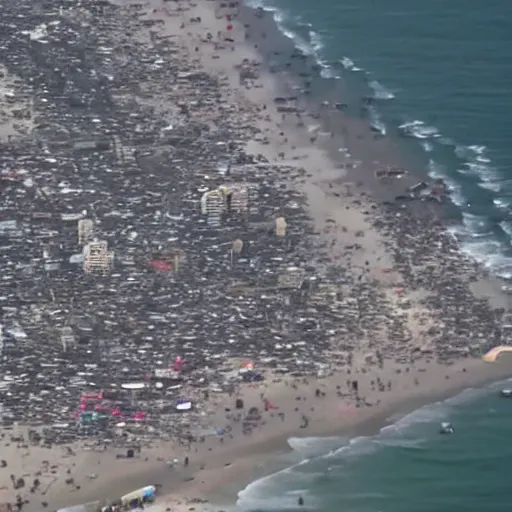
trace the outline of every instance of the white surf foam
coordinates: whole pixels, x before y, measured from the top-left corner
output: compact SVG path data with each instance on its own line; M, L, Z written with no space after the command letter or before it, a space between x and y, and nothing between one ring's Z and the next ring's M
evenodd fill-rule
M488 219L486 217L470 213L471 212L462 212L463 223L466 228L469 235L486 234L492 234L492 233Z
M479 183L478 184L479 187L485 189L494 193L499 193L501 190L503 185L502 182L498 181L483 181Z
M336 70L324 59L322 55L322 51L325 46L322 36L318 33L313 30L309 30L308 34L309 38L310 45L312 49L311 57L313 56L317 65L321 68L320 72L320 76L325 79L339 79L340 77L336 72Z
M336 436L332 437L292 437L288 439L288 445L296 452L304 457L317 456L321 455L347 444L349 441L348 439L340 436Z
M461 207L467 204L467 200L463 194L462 187L450 178L446 177L444 181L447 187L449 196L451 200L456 206Z
M316 32L312 30L310 30L308 35L314 52L317 53L321 51L324 48L324 44L320 35Z
M430 159L427 166L429 176L433 179L443 179L448 191L450 198L454 204L460 207L466 204L467 200L463 193L462 187L448 175L444 166L432 159Z
M448 231L457 238L463 253L483 266L496 276L508 279L512 278L512 259L508 255L510 251L510 241L512 237L512 224L504 220L496 226L496 220L487 216L477 215L468 210L472 207L461 194L457 200L456 195L452 195L453 202L462 208L463 226L449 227ZM512 182L503 178L495 167L488 153L488 149L483 145L467 145L455 144L454 149L455 156L461 161L457 170L458 174L469 176L476 180L476 185L486 191L490 201L489 208L494 207L502 211L508 211L512 205L512 200L507 191L512 187ZM442 177L449 184L449 188L456 186L460 192L461 188L442 171L438 176L434 173L428 172L433 177Z
M368 112L370 120L370 125L373 131L377 132L384 136L387 132L386 126L380 114L377 109L373 106L368 106Z
M473 401L478 398L482 397L489 394L489 390L493 388L493 384L485 387L479 388L467 388L461 392L445 400L444 403L449 406L458 406L466 404Z
M504 248L500 245L496 245L493 251L493 247L486 248L482 248L480 257L484 266L496 276L506 280L512 279L512 258L504 254Z
M322 36L317 32L313 30L311 23L305 23L287 11L273 6L264 5L259 0L249 0L246 2L249 7L256 8L261 7L265 11L271 13L275 22L282 34L293 41L295 47L305 55L314 59L316 64L320 67L320 76L325 79L339 79L340 77L336 71L336 69L323 58L322 51L325 46ZM291 28L294 26L305 27L309 28L307 40Z
M462 242L461 249L471 258L481 264L486 268L490 270L497 271L507 262L501 261L504 256L502 256L502 246L499 241L491 238L482 240L477 237L472 238Z
M456 236L460 244L461 251L471 259L477 262L496 276L506 279L512 279L512 258L507 255L510 251L510 241L512 237L512 222L504 220L495 225L495 221L486 216L474 214L468 211L462 211L463 226L450 226L449 231ZM496 197L492 199L493 205L500 210L508 210L512 204L512 199ZM480 186L494 192L501 191L501 186L497 183L480 183ZM499 234L499 229L506 239L502 239Z
M512 238L512 222L508 221L503 221L498 224L503 231L505 233L510 237L508 238Z
M441 134L435 126L429 125L418 119L401 123L398 128L403 136L413 138L419 142L426 153L434 153L437 144L452 148L460 162L457 173L477 178L477 186L496 196L490 199L496 207L502 210L508 209L512 204L506 197L499 197L504 185L503 178L494 167L485 145L462 145ZM363 71L362 67L356 65L350 57L344 56L332 66L322 55L326 45L322 35L313 29L312 25L301 20L286 10L262 4L261 0L248 0L247 4L252 7L261 7L272 15L280 31L293 42L296 48L306 55L314 59L320 68L320 75L327 79L339 79L336 69L338 62L347 72ZM488 231L472 230L472 225L467 223L455 234L453 226L448 230L461 240L461 249L468 256L474 259L496 274L508 276L512 271L509 258L503 254L505 249L501 242L490 239L493 235ZM471 207L464 193L463 187L431 158L428 171L432 178L441 178L445 181L452 203L465 210ZM376 100L387 101L395 99L395 94L368 73L368 84ZM374 106L368 109L372 130L386 136L388 129L378 110ZM512 238L508 226L501 226L503 235ZM307 35L301 35L293 27L301 27L306 30L299 31Z
M512 198L507 198L499 197L493 199L493 204L498 208L503 209L507 209L508 211L512 205Z
M311 56L314 52L314 49L312 45L288 26L293 24L294 16L284 10L273 6L265 5L260 0L246 0L246 4L250 7L254 9L261 7L264 11L271 14L279 30L288 38L293 41L295 47L301 51L305 55ZM295 24L299 24L297 20Z
M463 145L455 145L455 153L459 158L463 159L467 159L472 160L475 156L479 156L483 155L486 150L486 147L482 145L471 145L467 146Z
M454 152L457 157L462 160L462 168L458 170L459 173L471 175L477 177L480 182L478 186L492 192L499 192L501 188L502 177L492 164L491 160L487 154L487 148L482 145L471 145L467 146L461 145L456 145Z
M376 80L374 79L368 82L368 86L372 89L373 93L373 97L378 100L391 100L395 98L394 93L389 90Z
M363 71L363 68L356 66L353 60L348 57L345 56L339 61L345 70L349 71L358 72Z
M326 64L322 67L322 68L320 72L320 76L325 79L335 79L337 80L341 78L339 74L330 65Z
M420 142L420 143L423 149L426 153L429 153L433 151L434 149L434 147L432 143L424 140Z
M378 448L378 444L373 437L365 436L360 436L350 440L347 446L344 446L326 455L326 457L341 457L345 460L358 457L373 454Z
M436 127L427 125L421 120L414 120L412 121L403 123L398 127L404 136L406 136L418 139L435 139L441 137Z
M261 2L248 0L247 5L253 8L262 7L264 11L271 13L275 22L282 34L293 41L295 47L305 55L314 59L316 64L320 67L320 74L322 78L331 79L336 79L340 78L333 67L323 58L321 54L324 47L324 43L321 35L313 30L311 30L311 24L302 22L290 13L284 10L275 7L262 5ZM310 28L308 32L308 40L307 40L290 27L296 25Z
M307 510L312 504L312 500L307 497L308 492L307 485L313 478L322 476L322 473L308 473L297 471L299 467L309 462L309 459L305 459L299 463L256 480L249 484L242 490L238 494L236 506L246 511L255 510L281 510L294 509L297 505L297 489L292 489L292 485L301 485L301 495L306 498L308 505ZM289 485L289 490L286 490Z
M482 181L481 186L490 190L494 190L496 184L502 180L501 176L488 164L484 164L476 161L474 162L466 162L465 166L469 169L470 172L476 176Z
M437 434L439 424L449 418L454 410L500 387L499 383L483 388L469 388L451 398L422 407L402 417L390 425L384 427L374 436L364 436L353 438L346 444L328 453L305 459L301 462L285 469L254 481L238 493L237 506L246 511L259 510L296 509L297 494L303 495L308 506L314 506L315 497L308 494L308 490L315 479L321 478L335 466L362 457L370 456L377 451L386 448L400 448L410 450L421 449L426 440ZM290 438L289 445L305 451L322 446L321 438ZM326 469L323 464L321 473L317 465L323 460L330 461ZM325 442L338 442L344 438L326 438Z

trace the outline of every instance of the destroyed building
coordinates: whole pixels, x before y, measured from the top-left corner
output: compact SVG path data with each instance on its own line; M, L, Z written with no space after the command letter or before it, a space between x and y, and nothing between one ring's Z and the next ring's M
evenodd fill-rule
M301 194L291 186L299 173L295 166L278 165L244 150L253 133L243 116L231 115L236 107L221 98L218 81L194 66L176 60L174 39L151 34L152 46L139 44L129 33L144 23L136 6L102 5L99 17L97 2L58 0L48 11L42 4L21 0L2 7L0 60L20 84L12 95L21 102L29 95L34 99L24 115L31 118L33 127L0 144L0 263L2 267L2 291L0 295L0 421L4 426L18 422L45 429L44 442L63 442L114 430L120 416L133 424L146 417L147 431L157 438L176 428L176 413L192 408L181 387L185 382L188 389L228 389L233 358L251 359L279 374L312 375L348 364L351 353L363 339L378 340L395 358L410 360L420 356L401 342L411 336L397 307L367 279L359 280L331 258L331 251L313 229ZM432 293L425 299L439 315L447 310L456 323L434 332L433 352L447 360L468 351L477 354L489 332L497 332L497 317L484 302L472 298L463 279L446 279L454 268L471 270L471 264L454 255L456 246L445 237L441 228L423 229L424 224L403 217L391 205L375 223L392 238L399 232L395 261L411 287L423 286ZM148 91L167 100L165 112L148 99ZM411 230L422 240L418 247L407 245ZM470 329L478 343L468 349L465 335ZM459 311L454 295L465 297L465 311ZM287 100L280 108L296 110L294 99ZM178 356L184 362L169 371ZM443 342L448 334L452 342L448 349ZM436 294L440 282L446 295ZM427 269L418 272L418 261Z

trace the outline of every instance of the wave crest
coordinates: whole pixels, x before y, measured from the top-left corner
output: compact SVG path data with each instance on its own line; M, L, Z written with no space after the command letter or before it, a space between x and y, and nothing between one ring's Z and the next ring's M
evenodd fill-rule
M325 480L333 469L343 467L349 461L362 457L367 457L381 449L418 450L424 451L423 444L434 435L437 436L439 423L446 420L458 408L499 388L501 383L496 383L484 388L469 388L451 398L422 407L400 418L383 428L374 436L362 436L348 440L342 437L309 437L303 438L293 437L288 440L289 445L299 454L309 453L307 457L300 462L277 472L254 481L238 494L237 506L247 511L254 510L296 510L298 493L303 496L308 507L314 506L315 497L308 494L308 489L312 488L314 484ZM336 443L343 444L326 453L326 447ZM318 450L316 457L310 452Z
M381 100L391 100L395 98L395 95L376 80L372 80L368 82L368 86L372 89L374 99Z

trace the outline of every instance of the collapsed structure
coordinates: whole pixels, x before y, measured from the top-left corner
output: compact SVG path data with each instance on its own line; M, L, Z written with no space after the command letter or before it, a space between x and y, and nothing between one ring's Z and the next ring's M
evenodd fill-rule
M500 314L472 295L467 282L476 276L472 263L458 255L456 244L434 220L404 215L404 205L386 205L375 218L375 225L394 242L394 271L406 277L400 286L426 290L423 305L440 321L424 328L428 343L420 350L409 343L413 336L408 324L409 304L390 288L377 287L370 276L355 275L332 256L332 249L314 228L294 183L301 175L297 166L273 162L245 151L246 142L253 136L249 115L221 98L218 81L191 63L177 62L175 41L151 31L151 45L139 45L132 35L143 25L150 30L158 21L143 19L136 5L121 7L103 3L58 1L50 13L26 0L2 6L0 57L11 75L18 77L13 101L34 97L21 114L33 124L0 145L0 263L2 267L0 334L0 424L25 423L42 430L40 442L47 445L92 436L110 436L120 444L132 442L119 425L125 424L145 438L189 437L203 421L199 390L229 391L242 378L233 368L241 357L271 369L277 374L324 375L336 368L350 368L354 351L365 349L378 360L384 354L398 361L412 362L426 354L447 362L463 355L479 353L491 334L501 337ZM242 79L257 78L255 66L246 62L241 68ZM342 254L358 254L358 244L346 244ZM147 90L160 97L165 108L149 100ZM179 421L183 413L195 414L195 421Z
M105 274L109 271L111 257L108 251L108 243L105 241L91 241L86 244L83 251L84 267L84 271L88 274Z

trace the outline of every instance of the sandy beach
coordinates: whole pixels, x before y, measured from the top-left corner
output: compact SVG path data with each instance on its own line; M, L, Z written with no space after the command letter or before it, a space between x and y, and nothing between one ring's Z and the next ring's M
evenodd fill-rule
M250 388L241 388L237 396L243 398L247 407L261 407L261 394L269 399L276 408L263 413L254 431L245 435L233 412L232 400L213 400L208 405L217 411L216 417L229 431L227 435L207 437L205 441L187 447L164 441L143 447L135 459L118 459L120 450L84 443L52 448L40 448L15 440L27 435L27 429L19 428L4 430L2 441L2 458L8 465L2 469L2 497L12 500L20 493L28 502L22 508L29 510L51 507L55 509L120 496L145 485L158 484L158 499L150 510L188 510L193 507L219 510L236 500L236 493L251 481L271 471L281 469L274 457L289 450L287 441L291 436L306 437L341 435L352 437L375 434L379 429L421 406L452 395L466 388L480 385L509 375L510 368L506 361L492 366L477 360L447 367L434 363L419 365L409 370L398 365L386 365L378 372L372 373L357 369L349 374L338 372L326 378L297 381L286 379ZM347 391L347 381L356 377L360 387L358 396ZM372 383L377 380L393 384L390 390L378 391ZM24 487L13 490L11 476L24 479ZM185 456L190 462L185 466Z
M246 152L274 165L285 190L292 190L307 213L303 221L312 237L308 265L320 275L336 264L351 278L347 285L322 291L332 297L329 313L341 325L350 316L357 328L322 332L322 349L326 361L307 376L296 375L275 356L262 349L260 360L252 361L265 380L239 383L229 392L206 391L185 381L180 392L194 400L197 416L189 421L205 432L188 442L171 434L142 442L135 427L119 435L133 438L138 450L127 458L125 445L99 437L56 446L44 446L30 441L32 431L44 426L13 425L2 430L0 454L0 503L19 503L19 508L31 512L115 498L144 485L158 485L158 497L151 509L179 511L209 509L222 510L218 500L234 503L237 491L255 478L276 468L269 455L288 451L287 439L293 436L366 435L418 407L468 388L510 376L512 361L504 357L492 365L481 361L485 346L508 344L505 333L495 340L482 338L494 329L475 316L475 327L466 325L478 309L491 325L500 324L510 300L472 263L463 258L443 235L442 208L435 200L413 208L418 215L403 211L383 212L381 203L419 180L411 173L380 181L375 172L395 166L393 147L384 139L375 137L368 126L349 117L336 119L345 124L342 131L331 134L322 118L301 108L284 113L274 99L293 96L293 77L272 73L258 51L260 17L269 14L250 10L251 20L241 19L237 2L226 4L211 0L191 0L134 2L115 0L127 34L109 33L112 39L128 37L142 47L151 47L158 38L173 40L173 54L161 57L187 63L190 73L205 72L216 79L217 105L207 101L189 113L190 122L200 120L215 129L221 120L238 127ZM148 77L134 101L154 109L172 126L180 95L185 103L192 87L184 76L183 83L158 90ZM281 329L274 332L275 352L297 360L303 359L302 340L286 341ZM236 372L247 356L241 346L238 360L225 359L223 368ZM451 291L461 294L460 305L450 310ZM275 209L271 222L280 212L285 216L290 204L284 204ZM470 295L477 305L466 313L463 306ZM233 298L248 292L236 288ZM311 304L311 318L319 315ZM6 121L9 136L15 134Z

